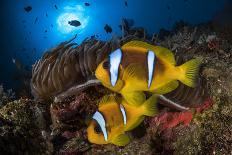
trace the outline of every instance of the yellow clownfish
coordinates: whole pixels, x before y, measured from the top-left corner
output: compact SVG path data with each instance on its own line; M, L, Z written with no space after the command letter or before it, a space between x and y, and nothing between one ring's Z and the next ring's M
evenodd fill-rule
M175 66L176 64L175 59L173 53L169 50L165 48L158 46L151 45L145 42L139 41L130 41L122 46L121 48L114 51L103 61L99 64L95 72L96 77L101 81L104 86L112 90L121 94L127 102L136 106L141 104L145 97L144 91L157 94L165 94L177 88L179 84L177 80L178 80L190 87L194 87L195 85L196 78L198 75L199 66L202 60L197 59L193 59L187 62L180 66Z
M104 96L99 104L98 112L97 110L93 116L93 120L90 123L87 129L88 140L92 143L99 144L107 144L111 143L119 146L123 146L129 143L130 139L125 132L131 130L140 124L143 120L145 116L143 115L150 116L154 116L157 112L157 106L156 108L157 99L156 95L153 95L142 103L139 107L132 106L126 102L123 98L117 98L111 95L107 96Z

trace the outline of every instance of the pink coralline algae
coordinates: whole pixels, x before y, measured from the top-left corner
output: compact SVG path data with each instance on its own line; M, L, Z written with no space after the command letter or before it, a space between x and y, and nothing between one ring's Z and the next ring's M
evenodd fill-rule
M191 111L177 112L163 112L161 113L157 116L152 118L149 122L149 124L150 126L155 124L159 126L159 131L164 131L164 130L173 128L180 124L182 124L186 126L189 125L193 118L195 113L201 113L205 110L212 106L213 103L211 99L207 98L202 104L195 108L194 107Z

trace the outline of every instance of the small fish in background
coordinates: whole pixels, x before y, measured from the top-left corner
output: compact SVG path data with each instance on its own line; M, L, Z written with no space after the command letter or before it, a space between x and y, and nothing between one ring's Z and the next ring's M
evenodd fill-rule
M23 69L23 65L20 60L16 58L12 58L12 61L16 66L18 70L22 70Z
M49 31L46 30L43 32L47 33Z
M172 8L168 5L166 6L169 11L170 9Z
M57 11L58 9L58 8L56 4L54 6Z
M53 28L53 24L51 24L52 29Z
M81 22L77 20L70 20L72 21L68 21L68 24L72 26L77 27L81 25Z
M24 7L24 9L26 12L30 12L32 9L32 7L31 6L28 6Z
M38 21L38 17L36 17L34 23L35 25Z
M129 131L135 128L144 120L145 116L153 116L158 113L157 106L157 96L153 95L146 100L145 98L142 104L138 107L133 106L127 103L124 99L116 97L112 95L107 95L102 98L99 104L98 111L97 110L93 116L93 120L90 123L87 129L88 140L92 143L99 144L107 144L111 143L119 146L123 146L127 145L130 141L129 135L126 135L126 131Z
M104 27L104 29L106 32L107 33L112 33L112 29L107 23Z
M84 5L86 6L90 6L90 3L85 2Z
M126 1L124 1L125 6L128 7L128 2Z
M45 16L48 17L48 14L46 12Z
M96 39L100 37L97 35L93 35L89 38L94 39Z
M32 54L35 55L37 50L35 49L37 48L33 48L32 50Z
M133 25L134 27L134 20L133 19L123 18L122 19L122 23L123 24L119 25L119 27L122 31L122 27L123 27L129 30Z

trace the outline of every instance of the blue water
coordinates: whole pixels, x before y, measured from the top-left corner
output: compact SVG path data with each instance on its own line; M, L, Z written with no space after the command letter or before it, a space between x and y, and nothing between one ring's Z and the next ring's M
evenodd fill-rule
M77 38L75 41L79 43L85 38L98 34L100 39L107 40L113 35L120 35L121 32L118 25L119 25L122 18L134 19L135 26L141 26L147 29L149 33L158 32L160 28L171 29L173 25L176 21L182 20L191 24L197 24L209 21L214 17L216 13L222 9L227 0L143 0L127 0L128 7L126 7L123 0L54 0L6 0L1 2L0 9L0 15L1 27L0 32L1 40L0 63L0 85L2 82L6 88L14 88L19 83L11 77L20 72L16 68L15 64L12 63L12 57L20 60L22 64L29 67L38 59L41 57L45 50L53 47L59 43L68 39L77 34ZM73 27L67 24L68 20L72 20L76 18L83 24L79 27ZM104 29L105 23L111 26L113 30L112 34L107 34ZM32 10L28 13L23 9L27 6L31 6ZM84 6L85 1L86 2L90 3L90 6ZM56 9L54 5L56 5L58 9ZM37 20L35 24L36 17Z

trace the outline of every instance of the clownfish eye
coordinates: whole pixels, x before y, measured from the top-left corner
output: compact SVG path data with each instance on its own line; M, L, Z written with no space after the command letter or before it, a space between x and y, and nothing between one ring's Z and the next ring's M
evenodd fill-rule
M100 134L102 132L100 126L98 125L94 127L94 132L98 134Z
M105 69L109 69L110 68L110 64L109 60L106 60L103 64L103 68Z

